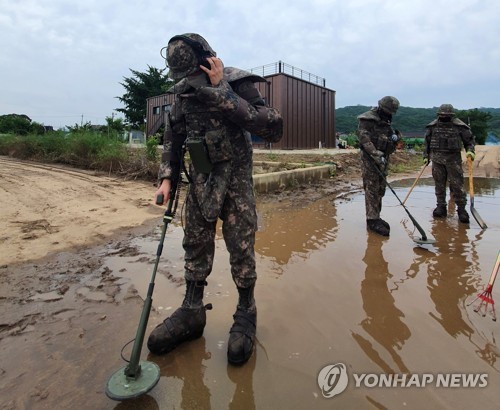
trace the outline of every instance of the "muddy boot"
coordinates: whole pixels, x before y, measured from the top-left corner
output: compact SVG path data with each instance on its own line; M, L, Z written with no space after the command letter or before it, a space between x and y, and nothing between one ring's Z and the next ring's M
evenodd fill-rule
M380 219L368 219L367 222L367 226L369 230L382 236L384 236L388 237L390 232L390 228L389 230L388 225L386 222L379 218Z
M437 205L437 206L433 211L433 217L436 218L440 218L445 217L447 216L447 212L446 205Z
M382 219L380 219L380 223L386 227L389 232L390 232L390 227L389 223Z
M167 318L152 331L147 342L148 349L153 353L158 355L168 353L183 342L201 337L206 323L206 310L212 308L211 303L204 306L202 302L206 281L186 281L186 292L184 300L181 307L176 310L171 316Z
M458 206L457 209L458 217L460 222L464 223L468 223L470 222L469 215L465 208L465 206Z
M253 353L255 341L257 312L254 297L254 284L248 288L238 288L239 296L239 300L236 312L233 316L234 322L230 330L227 355L229 363L233 365L241 365L247 362Z

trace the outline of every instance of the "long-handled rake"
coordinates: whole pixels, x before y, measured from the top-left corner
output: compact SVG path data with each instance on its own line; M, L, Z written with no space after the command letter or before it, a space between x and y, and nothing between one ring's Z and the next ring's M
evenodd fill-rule
M413 241L419 244L435 244L435 239L429 239L426 234L422 228L408 210L387 180L383 172L379 168L373 157L361 146L361 149L366 156L368 157L371 163L383 179L385 183L397 199L404 209L417 230L419 231L422 237L421 238L413 237Z
M475 299L467 305L469 306L479 300L481 301L474 309L475 312L481 313L481 309L484 307L482 311L482 317L486 316L488 308L488 305L491 305L491 309L492 319L496 322L496 316L494 304L494 300L492 295L492 291L495 280L499 269L500 263L500 250L497 256L496 263L489 280L488 284L483 292L479 293Z
M402 202L403 206L406 202L413 189L416 185L418 181L419 180L428 164L427 162L422 168L420 172L414 182L407 194Z
M473 167L472 158L468 157L467 158L468 165L469 171L469 180L470 202L470 210L474 218L482 229L486 229L488 227L487 226L480 216L477 211L474 207L474 196L473 173Z

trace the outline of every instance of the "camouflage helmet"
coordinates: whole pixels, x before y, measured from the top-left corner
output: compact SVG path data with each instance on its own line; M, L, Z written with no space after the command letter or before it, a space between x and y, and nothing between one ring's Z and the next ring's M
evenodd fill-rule
M387 113L392 115L396 113L400 105L398 99L392 96L385 96L378 101L378 107Z
M454 116L454 107L450 104L441 104L437 112L438 115L445 116Z
M209 57L217 55L214 51L203 37L194 33L187 33L172 37L169 41L167 47L166 58L167 64L170 69L168 75L175 80L184 78L192 74L198 70L200 65Z

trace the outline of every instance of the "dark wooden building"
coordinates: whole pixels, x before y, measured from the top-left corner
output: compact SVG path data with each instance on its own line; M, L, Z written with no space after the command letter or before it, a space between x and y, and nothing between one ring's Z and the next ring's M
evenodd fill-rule
M277 149L335 148L335 91L325 87L325 79L296 68L280 61L275 63L248 70L265 78L267 82L255 83L268 104L280 110L284 120L284 134L282 140L271 147ZM146 134L150 136L159 131L164 124L166 116L174 97L167 93L159 96L148 98L147 103ZM263 141L258 138L254 138L254 145L264 145Z

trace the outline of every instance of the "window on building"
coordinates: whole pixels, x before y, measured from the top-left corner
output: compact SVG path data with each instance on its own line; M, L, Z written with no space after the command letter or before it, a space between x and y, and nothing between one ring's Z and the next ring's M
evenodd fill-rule
M171 106L171 104L167 104L162 106L162 111L165 112L170 112Z
M160 114L160 107L158 106L154 107L153 108L153 114L156 115Z

